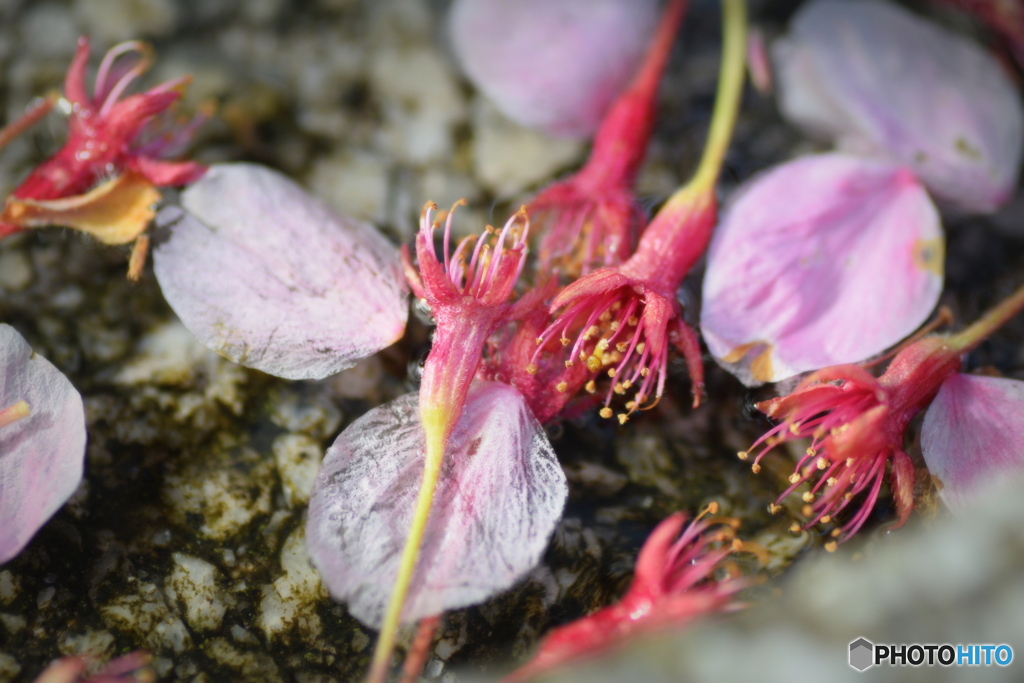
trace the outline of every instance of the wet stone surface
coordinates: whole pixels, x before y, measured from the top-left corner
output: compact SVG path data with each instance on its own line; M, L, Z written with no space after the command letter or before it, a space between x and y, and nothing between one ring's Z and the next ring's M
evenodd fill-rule
M413 321L403 341L350 371L320 382L287 382L232 364L198 345L165 304L149 269L137 286L124 281L127 251L100 246L67 230L47 229L0 241L0 316L69 377L84 397L89 434L85 480L77 493L17 558L0 568L0 680L29 681L57 656L83 652L102 660L141 647L152 651L159 680L197 682L244 680L316 682L355 680L365 671L375 636L329 599L304 550L303 521L312 480L324 450L346 425L370 408L414 388L414 367L429 347L429 330ZM0 86L7 120L38 94L58 86L79 33L91 32L97 50L129 37L151 39L159 53L152 80L193 73L186 108L212 98L220 116L205 127L195 145L198 161L253 160L281 169L349 215L375 222L394 240L410 241L422 202L470 200L457 229L469 232L505 216L542 183L579 165L585 145L552 141L507 121L461 80L439 36L443 1L271 0L17 2L0 2ZM570 499L543 562L512 590L479 606L446 614L424 676L435 681L497 676L528 656L541 633L613 601L628 587L637 550L653 525L675 510L696 511L713 500L744 522L740 534L767 547L773 577L822 541L817 534L787 532L798 506L771 518L765 507L782 490L792 465L772 457L759 477L734 457L767 427L751 408L771 390L748 391L708 361L708 404L691 413L685 367L673 365L667 396L656 409L622 427L588 414L549 430L570 482ZM706 127L717 73L717 2L693 4L661 95L658 133L638 185L645 204L655 207L693 170ZM1017 205L993 220L948 220L948 305L965 321L1016 286L1024 269L1024 215ZM723 184L725 194L756 171L814 147L778 119L770 99L747 95ZM0 158L0 184L9 188L59 143L60 122L54 120L7 147ZM969 367L994 366L1010 376L1024 377L1024 321L1017 321L969 357ZM775 33L797 2L751 2L754 18ZM695 308L701 274L699 267L681 291ZM892 517L887 504L881 504L867 534Z

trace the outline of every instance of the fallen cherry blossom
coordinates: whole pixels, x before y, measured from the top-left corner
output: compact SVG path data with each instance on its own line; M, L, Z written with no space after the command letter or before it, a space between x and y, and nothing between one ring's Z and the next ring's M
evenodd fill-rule
M0 521L0 565L16 556L36 533L76 490L82 478L86 439L85 419L81 397L64 375L46 360L34 352L18 332L8 325L0 323Z
M403 624L483 601L510 586L537 563L561 514L567 492L567 482L544 432L517 391L499 382L475 382L469 391L464 410L449 439L417 565L402 611ZM306 532L308 549L332 597L347 604L350 613L371 628L380 628L397 577L399 558L411 525L425 462L425 437L419 414L418 395L409 394L370 411L347 427L327 453L311 495Z
M680 533L686 520L686 514L676 513L661 522L650 534L637 559L634 579L625 596L617 603L552 631L544 640L532 660L503 679L503 683L523 681L584 659L600 655L625 645L630 638L661 630L682 628L700 617L741 607L735 599L737 593L751 585L751 580L743 576L729 561L734 553L751 552L764 561L764 551L758 547L744 543L734 536L739 521L731 518L706 518L703 513ZM719 507L714 502L706 512L717 513ZM724 569L725 576L715 577Z
M587 163L576 173L547 187L529 203L527 210L542 237L537 268L540 273L558 272L565 277L574 278L587 273L596 267L618 265L631 255L638 235L645 222L645 214L633 193L633 185L644 158L654 123L658 88L678 28L685 14L688 0L670 0L652 38L643 62L627 88L616 98L602 119Z
M162 209L156 223L170 230L170 236L154 250L155 273L167 301L200 342L233 361L288 379L318 379L337 373L396 341L404 331L407 314L407 293L397 249L371 226L337 214L283 175L257 164L219 164L181 194L181 205Z
M761 459L780 445L796 440L809 440L809 446L797 462L788 487L770 509L781 511L780 501L808 482L815 482L802 494L806 529L819 523L830 524L852 504L857 511L830 531L832 538L824 547L831 551L858 531L871 515L888 473L897 513L896 528L905 523L914 507L915 468L904 449L908 424L924 409L936 410L921 440L928 464L937 467L936 475L954 506L960 505L978 481L1021 466L1020 447L1012 437L1020 431L1019 407L1022 394L1018 384L997 386L958 377L962 355L970 351L1024 308L1024 285L967 328L955 334L926 336L907 344L895 354L882 376L877 379L857 364L836 366L809 374L790 394L758 403L757 408L779 423L738 456L744 461L754 456L752 470L759 473ZM941 389L952 382L939 405L932 405Z
M65 79L64 94L69 113L67 140L58 152L34 169L6 200L0 219L0 237L30 228L59 225L86 231L102 243L116 245L136 242L128 277L137 279L143 266L148 241L141 235L154 215L153 206L162 198L158 187L183 185L198 179L207 169L198 163L166 161L166 157L177 154L204 117L198 117L189 124L178 126L157 118L179 99L188 77L168 81L140 94L124 95L131 83L148 69L152 61L152 50L147 44L133 40L117 45L106 54L99 67L91 97L87 92L84 78L90 50L88 39L81 38ZM14 128L20 131L25 127L16 122ZM31 121L32 109L24 115Z
M454 53L467 76L509 118L525 126L537 127L554 136L587 137L596 130L606 109L631 77L643 54L646 42L658 21L658 3L654 0L456 0L450 10L448 26Z
M555 385L556 392L572 395L583 389L593 394L603 389L606 397L600 415L608 419L617 413L610 405L616 396L630 394L617 418L623 425L634 412L653 406L661 397L667 380L669 349L673 346L684 358L691 378L694 408L699 405L703 390L703 368L698 337L684 319L675 293L692 267L704 253L717 217L718 206L715 189L732 134L742 94L746 43L746 6L741 2L726 0L723 4L723 43L719 82L708 138L699 165L692 178L666 201L643 233L634 254L619 266L596 269L567 286L554 297L549 308L554 320L536 337L536 349L525 373L542 375L542 367L563 364L570 369L581 363L586 369L571 386L566 379ZM606 390L596 384L603 375L612 381Z
M748 385L778 381L805 371L862 360L886 349L919 327L936 304L943 284L944 244L938 213L924 189L908 169L888 163L833 153L805 157L783 164L750 181L727 206L710 245L703 287L701 327L708 348L719 362Z
M792 20L789 35L773 46L781 110L787 118L814 134L838 141L841 148L908 165L937 198L971 212L991 212L1010 199L1016 185L1024 147L1024 110L1014 84L996 59L971 41L895 5L875 0L819 0L805 5Z
M951 375L943 384L925 415L921 433L921 446L924 460L935 481L941 499L953 512L962 512L989 486L1024 469L1024 382L1012 379L958 374Z

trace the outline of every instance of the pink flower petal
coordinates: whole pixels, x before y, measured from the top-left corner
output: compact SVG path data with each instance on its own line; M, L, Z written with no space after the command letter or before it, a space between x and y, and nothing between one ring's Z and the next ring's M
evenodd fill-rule
M956 513L970 505L986 487L1010 475L1020 474L1024 468L1024 382L1010 379L956 374L945 381L924 417L921 438L922 452L929 470L937 481L940 497Z
M545 434L517 390L499 382L475 382L470 390L463 413L450 438L418 562L403 611L403 623L480 602L512 585L539 561L562 510L567 493L566 480ZM310 553L333 598L348 603L349 612L370 627L379 627L396 576L398 561L407 536L423 470L424 440L416 394L408 394L373 410L350 425L327 452L310 500L306 535Z
M885 163L837 154L809 156L778 166L750 182L726 210L710 246L704 282L701 327L709 348L718 361L748 384L777 381L808 370L860 361L882 351L918 328L935 305L942 289L944 244L937 212L925 191L907 169Z
M170 207L158 214L157 223L171 228L170 238L154 251L154 270L167 300L183 322L202 343L231 360L287 379L318 379L340 372L397 340L403 333L408 309L398 250L369 225L338 215L281 174L254 164L227 164L214 167L181 195L182 208Z
M975 43L892 4L866 0L851 2L822 0L806 5L792 21L790 35L774 46L780 95L780 107L786 116L811 132L837 140L842 147L880 156L910 166L934 195L969 211L990 212L1009 199L1015 187L1024 146L1024 111L1014 86L998 61Z
M8 325L0 323L0 411L25 400L30 411L27 416L0 427L0 565L16 556L35 534L75 491L82 477L86 438L84 411L81 397L64 375L45 359L34 353L18 332Z
M554 136L585 137L594 134L607 107L630 79L641 59L658 18L659 4L653 0L455 0L449 14L449 31L456 57L468 77L505 115L524 126L537 127Z

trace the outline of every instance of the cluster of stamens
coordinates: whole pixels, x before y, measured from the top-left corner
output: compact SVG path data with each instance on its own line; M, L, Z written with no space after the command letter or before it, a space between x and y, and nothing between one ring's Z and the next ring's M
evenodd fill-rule
M569 305L563 313L538 336L536 351L527 372L536 373L538 359L552 340L557 339L563 348L568 348L568 357L563 361L567 368L582 362L593 376L584 387L589 394L598 393L597 378L602 372L611 380L600 415L609 419L615 414L610 405L615 396L622 396L634 389L633 397L625 403L625 411L617 414L620 424L625 424L633 412L653 407L662 394L666 378L667 344L661 344L661 349L653 354L642 315L643 303L632 289L623 287L591 297L584 297ZM554 387L561 392L569 390L564 380ZM655 401L648 403L653 394Z
M465 200L458 200L451 209L434 218L437 205L428 201L421 214L421 228L428 242L429 253L436 261L437 257L431 236L434 230L440 228L444 219L443 262L445 274L459 294L490 302L501 303L508 299L524 267L526 260L526 243L529 231L529 221L524 208L520 210L509 219L500 231L490 225L486 226L482 236L473 235L463 238L452 253L451 248L452 223L455 209L466 204Z
M801 495L804 505L801 513L810 520L802 527L795 522L791 530L796 532L819 523L828 524L860 494L867 491L867 495L858 512L842 526L831 531L832 540L825 544L828 551L835 550L839 541L855 533L866 521L877 499L893 449L888 441L883 428L888 409L885 394L874 387L852 382L814 385L779 400L768 414L782 413L783 421L756 441L750 450L738 452L739 459L746 460L753 456L752 470L757 474L761 469L760 460L778 445L800 439L810 439L810 443L789 478L789 486L769 508L774 513L781 510L780 502L812 478L817 481Z

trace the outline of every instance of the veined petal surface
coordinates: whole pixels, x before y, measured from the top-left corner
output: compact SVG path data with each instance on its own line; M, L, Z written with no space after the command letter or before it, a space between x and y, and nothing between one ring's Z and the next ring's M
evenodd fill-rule
M470 389L462 416L450 436L420 554L402 614L403 623L481 602L514 584L539 561L563 509L567 491L566 479L544 432L517 390L502 383L477 381ZM423 472L425 443L416 394L408 394L368 412L345 430L326 454L310 500L306 536L310 554L333 598L347 603L350 613L371 628L379 628L396 576L398 563L410 526Z
M956 513L969 506L986 487L1024 470L1024 383L1018 380L961 374L952 375L945 381L925 415L921 437L922 453L929 470L937 481L940 497Z
M706 343L716 359L748 385L776 381L813 369L861 361L890 347L923 323L937 302L943 283L944 243L938 213L926 192L908 169L887 163L835 153L804 157L774 168L747 183L726 209L711 241L704 281L701 326Z
M405 281L401 273L398 250L371 226L337 214L280 173L258 165L241 163L212 166L208 173L182 193L181 206L169 206L159 213L157 223L170 229L170 237L154 250L154 269L166 299L184 323L204 345L237 363L288 379L318 379L340 372L397 340L404 331L408 311Z
M34 353L22 336L10 325L0 324L0 411L24 401L28 404L29 414L0 428L0 565L18 554L35 534L76 490L82 478L86 439L85 417L81 396L63 374L45 359Z
M449 13L449 32L454 52L466 76L509 118L525 126L539 128L554 136L587 137L595 132L607 107L630 79L641 60L658 18L659 3L653 0L455 0Z
M779 106L786 117L812 133L835 140L844 149L871 154L909 166L936 197L971 212L991 212L1012 197L1024 151L1024 115L1019 94L1003 66L979 45L896 5L876 0L820 0L805 5L792 21L789 34L774 45L773 54L779 82Z

